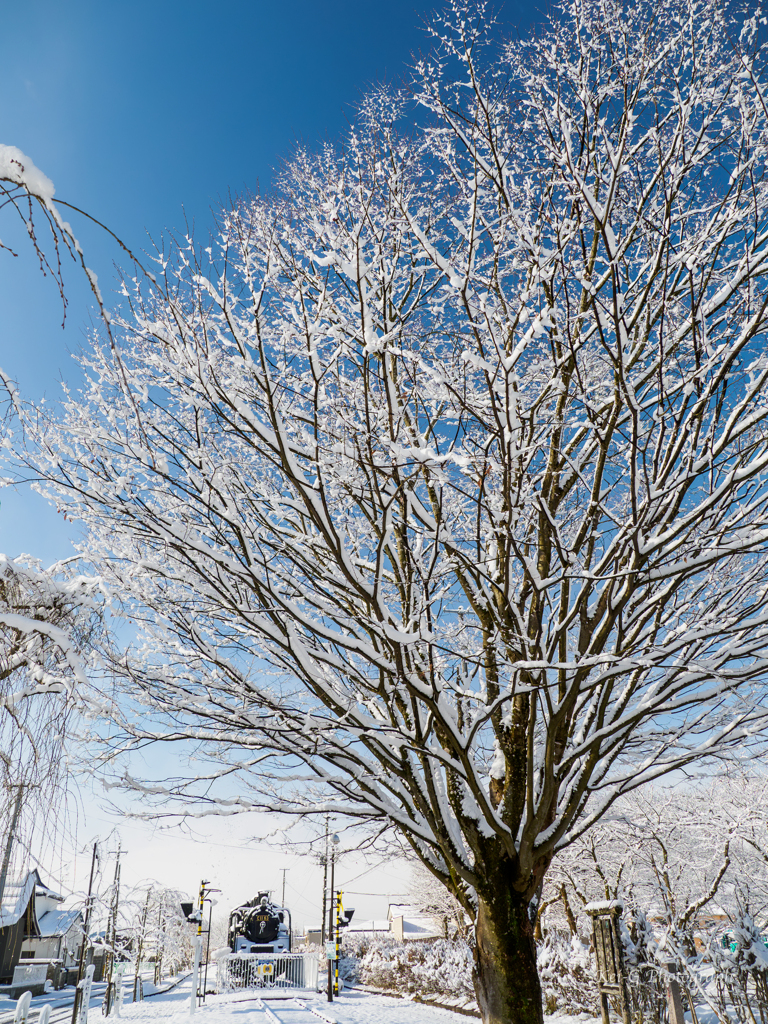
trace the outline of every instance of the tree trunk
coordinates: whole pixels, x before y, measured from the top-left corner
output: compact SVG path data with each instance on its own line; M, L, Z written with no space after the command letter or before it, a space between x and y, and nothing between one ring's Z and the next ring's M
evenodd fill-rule
M484 1024L543 1024L542 994L538 975L533 925L530 919L528 900L502 885L497 893L485 893L480 897L476 923L473 979L478 1003Z

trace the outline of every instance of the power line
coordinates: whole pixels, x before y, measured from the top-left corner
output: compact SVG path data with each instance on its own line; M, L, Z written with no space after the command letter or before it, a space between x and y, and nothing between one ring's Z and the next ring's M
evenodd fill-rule
M408 894L402 893L385 893L363 892L346 889L344 891L345 894L354 895L377 896L389 898L409 896Z

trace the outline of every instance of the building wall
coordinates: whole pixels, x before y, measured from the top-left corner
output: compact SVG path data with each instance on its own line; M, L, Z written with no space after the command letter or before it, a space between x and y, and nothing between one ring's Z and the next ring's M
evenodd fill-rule
M23 916L16 924L0 929L0 984L8 984L12 981L13 971L19 960L25 929L25 917Z
M28 937L25 939L21 953L21 959L56 959L60 956L61 936L49 936L45 937L32 939Z

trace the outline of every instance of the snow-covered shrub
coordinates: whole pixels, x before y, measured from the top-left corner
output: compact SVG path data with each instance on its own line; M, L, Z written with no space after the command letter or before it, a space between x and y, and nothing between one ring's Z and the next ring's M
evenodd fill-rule
M621 933L627 976L627 987L632 1017L644 1024L663 1024L667 1019L667 966L671 955L660 952L653 926L642 909L634 907L621 922ZM678 969L677 959L674 959L675 969Z
M750 913L742 909L731 927L720 937L720 941L712 942L710 948L711 961L714 968L714 983L710 988L710 996L722 1010L729 1003L739 1022L768 1024L768 950L762 935Z
M464 940L433 939L400 943L390 937L360 942L354 955L351 948L341 964L342 974L350 981L355 980L374 987L403 994L423 996L442 996L454 999L474 999L472 979L472 950Z
M575 1014L582 1012L599 1013L594 956L579 936L572 936L551 930L538 948L538 963L546 1012L550 1014L559 1013Z
M405 995L463 1002L473 1001L475 996L472 978L473 959L471 946L462 939L435 939L401 943L391 937L372 939L360 936L348 936L345 940L345 950L340 963L340 973L346 982L362 984ZM547 1012L598 1013L594 959L586 944L578 939L552 931L538 949L538 962Z

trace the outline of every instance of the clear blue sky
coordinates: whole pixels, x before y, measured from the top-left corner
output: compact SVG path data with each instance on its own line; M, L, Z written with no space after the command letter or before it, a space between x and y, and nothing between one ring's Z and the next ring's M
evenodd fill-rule
M422 21L437 5L419 0L271 0L131 0L27 0L3 4L0 39L1 143L19 146L55 183L58 196L91 212L138 250L165 229L181 226L185 215L204 231L211 207L230 190L269 188L273 173L298 140L310 145L339 136L365 88L383 78L397 82L406 72L412 54L429 46ZM57 379L78 380L69 352L81 346L93 303L74 266L66 267L69 305L66 330L60 328L61 310L54 286L38 274L28 242L10 229L8 217L0 217L0 239L19 247L19 260L0 252L0 366L18 381L27 398L58 397ZM13 555L24 549L46 560L67 554L66 527L35 498L4 492L0 497L0 550ZM72 224L108 302L117 248L73 216ZM510 0L499 13L504 33L525 32L540 15L533 4Z
M0 0L0 143L18 146L55 182L57 196L91 212L138 250L166 229L183 225L184 213L204 233L212 207L231 190L269 188L273 173L298 140L310 145L339 136L365 88L383 78L396 81L406 73L411 54L428 45L421 21L435 6L418 0L270 0L18 0ZM77 369L67 354L83 345L93 299L73 265L65 267L69 307L66 331L60 329L61 309L55 288L39 274L27 239L0 215L0 239L17 247L19 260L0 252L0 366L18 381L24 397L57 400L59 376L76 383ZM70 554L75 529L26 488L0 491L0 551L15 556L24 550L48 562ZM147 828L122 824L132 855L126 866L134 881L143 874L159 875L193 891L202 870L215 870L185 846L158 841ZM109 303L117 248L74 215L71 222ZM317 909L303 903L319 888L319 875L308 880L294 866L287 884L309 889L290 895L300 921L317 919ZM535 5L510 0L500 14L504 32L525 31L537 16ZM402 886L402 878L383 875L350 882L349 888L391 892ZM218 879L244 877L251 853L232 850L230 867L218 863ZM263 884L278 885L285 856L258 857ZM246 824L217 824L218 839L233 846L242 845ZM360 917L385 913L386 899L367 906L365 896L355 895ZM84 854L75 880L69 864L65 886L85 884L89 862ZM106 832L110 825L97 817L81 829ZM223 897L223 907L253 893L234 890ZM350 865L341 873L344 886L364 867ZM184 861L184 877L168 865Z

